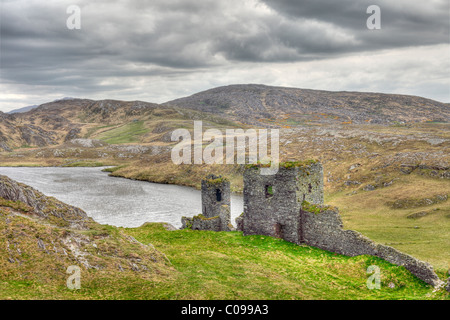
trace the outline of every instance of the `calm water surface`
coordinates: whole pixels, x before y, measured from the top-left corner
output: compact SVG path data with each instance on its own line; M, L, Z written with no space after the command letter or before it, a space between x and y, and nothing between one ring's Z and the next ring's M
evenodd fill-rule
M107 173L101 171L102 168L56 168L52 167L38 168L20 167L16 168L8 167L0 167L0 174L31 186L48 196L53 196L61 201L83 209L86 213L99 223L125 227L137 227L146 222L167 222L177 227L181 227L181 216L193 216L201 213L201 195L200 191L187 187L138 181L121 178L109 177ZM235 224L234 219L243 212L243 198L239 195L232 195L231 204L231 213L232 223Z

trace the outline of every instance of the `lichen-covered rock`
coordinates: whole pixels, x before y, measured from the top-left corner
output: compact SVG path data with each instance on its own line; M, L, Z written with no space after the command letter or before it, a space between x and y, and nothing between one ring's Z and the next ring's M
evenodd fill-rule
M52 197L48 197L30 186L17 182L4 175L0 175L0 198L14 202L19 201L33 208L33 213L40 217L48 220L56 224L76 229L87 229L87 223L93 221L83 210L64 203Z
M181 218L181 222L182 224L181 229L191 228L192 226L193 218L185 217L184 216Z

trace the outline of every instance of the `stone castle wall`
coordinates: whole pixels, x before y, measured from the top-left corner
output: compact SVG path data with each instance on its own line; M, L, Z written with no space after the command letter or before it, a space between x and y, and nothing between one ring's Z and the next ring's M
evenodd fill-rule
M376 243L358 232L351 230L344 230L340 216L336 208L326 208L323 212L317 213L309 212L302 210L301 214L302 226L305 243L311 246L348 256L367 255L375 256L383 259L395 265L403 266L413 274L427 283L436 287L441 284L441 281L434 271L431 265L399 251L391 247Z
M244 235L261 234L280 238L297 244L305 243L311 246L349 256L366 255L376 256L396 265L403 266L423 281L434 286L440 285L441 281L435 273L431 265L416 259L391 247L378 244L354 230L344 230L338 210L334 208L323 206L323 170L321 164L316 162L309 162L301 163L295 162L281 165L277 174L270 176L264 176L260 174L258 166L249 166L244 173L244 213L236 219L237 227ZM270 195L267 191L267 187L272 186Z
M300 216L301 204L304 200L319 204L323 203L323 173L322 166L317 163L311 163L306 165L289 167L289 168L280 167L278 171L275 175L261 175L259 166L251 166L244 171L244 214L239 222L240 228L244 231L244 235L262 234L285 239L285 240L299 244L303 241L301 237L300 226Z

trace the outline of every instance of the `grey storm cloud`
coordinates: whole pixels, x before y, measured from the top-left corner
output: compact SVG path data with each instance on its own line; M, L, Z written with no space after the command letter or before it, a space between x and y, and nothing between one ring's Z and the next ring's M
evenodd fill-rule
M404 47L449 44L449 0L422 1L320 0L309 1L281 0L174 0L128 1L100 0L96 1L80 0L47 1L37 0L2 0L0 26L1 45L0 50L1 82L13 89L14 85L56 88L60 87L85 95L91 92L125 90L132 88L129 79L137 77L164 77L173 78L229 66L235 63L288 63L329 59L362 52L371 52ZM375 31L366 29L367 7L373 3L381 7L382 30ZM67 15L66 10L69 5L78 5L81 10L81 30L69 30L66 26Z
M281 14L294 19L315 19L319 21L325 21L337 27L344 28L354 34L365 44L372 41L381 46L436 44L437 43L448 43L449 27L449 16L450 2L446 0L420 1L358 0L360 1L346 0L335 1L323 0L306 1L301 0L260 0ZM389 30L389 34L380 34L384 37L373 38L371 33L366 32L366 22L368 15L363 14L370 5L376 5L381 8L383 29Z
M77 1L82 11L82 29L78 31L69 30L64 26L68 15L64 12L70 2L64 1L6 1L3 5L1 24L2 50L2 66L6 67L29 62L36 66L67 64L73 61L80 63L86 59L102 57L116 64L122 60L140 63L154 63L158 65L177 68L196 68L217 63L216 56L221 54L225 59L247 61L300 61L356 51L392 48L404 46L448 43L448 0L412 4L408 1L378 1L382 11L383 28L387 31L378 33L368 31L365 24L368 17L365 10L373 2L369 0L356 1L352 0L335 1L331 0L299 1L291 0L260 0L273 11L262 13L258 11L258 4L245 6L242 1L180 1Z

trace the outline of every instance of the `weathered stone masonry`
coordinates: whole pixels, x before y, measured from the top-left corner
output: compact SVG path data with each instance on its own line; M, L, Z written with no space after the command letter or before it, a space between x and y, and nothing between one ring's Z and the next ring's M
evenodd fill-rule
M343 229L343 225L337 208L323 205L323 172L322 165L315 161L291 162L280 164L278 172L274 175L260 175L260 165L248 165L244 173L244 213L236 219L237 230L242 231L244 235L265 235L281 238L287 241L299 244L303 243L311 246L349 256L366 255L376 256L396 265L403 266L413 274L427 283L436 287L443 284L434 271L431 265L406 254L400 252L394 248L376 243L356 231ZM230 185L227 179L211 175L202 181L202 214L192 218L182 217L182 228L189 227L196 230L229 231L233 229L230 223Z
M256 166L252 166L245 171L244 176L244 211L243 220L238 222L244 232L244 235L262 234L280 238L299 244L304 241L302 234L300 210L302 202L306 201L323 204L323 170L320 164L314 162L310 162L303 165L296 165L288 169L281 166L275 175L260 175L260 169Z
M230 193L230 183L227 179L220 176L208 175L204 180L203 178L201 188L202 202L202 214L199 215L192 218L182 217L182 228L189 227L194 230L226 231L230 231L232 229L230 212L231 191Z

